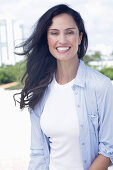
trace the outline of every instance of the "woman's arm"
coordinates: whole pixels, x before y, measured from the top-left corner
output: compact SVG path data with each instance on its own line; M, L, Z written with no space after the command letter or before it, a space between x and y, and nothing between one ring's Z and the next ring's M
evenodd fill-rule
M32 109L30 109L30 113L31 127L31 145L30 150L31 148L30 160L28 168L28 170L46 170L47 168L46 162L45 159L44 154L43 141L40 128L40 122L39 122L40 120L38 116L36 115Z
M89 170L107 170L107 169L111 163L110 158L104 156L100 154L99 154L90 167Z
M97 102L98 106L99 120L99 126L98 130L99 134L99 148L98 154L99 154L93 162L90 167L89 170L107 170L110 164L113 163L113 85L112 85L110 80L106 81L105 81L102 88L98 88L98 90L96 94L98 99Z

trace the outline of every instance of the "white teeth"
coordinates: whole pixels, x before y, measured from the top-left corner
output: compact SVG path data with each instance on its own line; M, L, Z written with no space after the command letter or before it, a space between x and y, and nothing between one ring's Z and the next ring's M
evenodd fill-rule
M58 47L57 50L60 51L65 51L69 49L69 47Z

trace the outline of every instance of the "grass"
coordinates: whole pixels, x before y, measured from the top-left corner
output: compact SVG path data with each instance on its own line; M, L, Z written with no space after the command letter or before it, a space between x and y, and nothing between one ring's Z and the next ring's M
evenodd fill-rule
M8 88L6 89L11 90L16 90L24 88L23 87L23 85L19 82L20 83L15 86Z

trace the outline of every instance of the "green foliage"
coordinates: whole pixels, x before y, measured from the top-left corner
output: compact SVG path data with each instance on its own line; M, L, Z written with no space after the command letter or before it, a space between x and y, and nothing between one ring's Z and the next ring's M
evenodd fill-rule
M100 71L100 72L108 77L112 80L113 80L113 68L112 67L106 68L108 67L104 68L101 70Z
M86 64L90 63L88 62L93 60L91 58L89 55L85 55L85 58L84 56L83 60L85 63Z
M87 64L91 61L101 61L101 53L98 51L97 51L92 55L85 55L85 57L83 59L85 63L86 64Z
M7 88L10 90L14 90L23 89L24 85L23 87L23 84L20 83L15 86Z
M3 84L15 81L16 79L16 78L12 72L7 72L7 70L5 71L6 70L1 70L0 73L0 84Z
M20 62L14 65L2 66L0 69L0 84L3 84L13 82L15 81L20 82L23 75L25 71L25 67L26 63L24 62Z
M98 51L96 51L92 56L92 61L100 61L101 59L101 53Z
M112 80L113 80L113 68L111 67L108 68L106 67L100 70L98 70L98 66L93 65L95 66L89 65L90 60L91 61L101 61L101 53L98 51L97 51L92 55L86 55L83 59L86 65L90 66L91 67L92 67L100 72L108 77ZM113 55L113 52L112 53Z

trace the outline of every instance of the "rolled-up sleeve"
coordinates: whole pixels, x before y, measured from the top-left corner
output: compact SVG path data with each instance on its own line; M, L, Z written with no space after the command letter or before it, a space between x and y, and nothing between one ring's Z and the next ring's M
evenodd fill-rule
M42 136L41 132L40 127L39 117L36 115L32 109L30 109L30 113L31 127L31 148L30 146L31 152L30 156L31 158L29 164L28 170L44 170L46 169L46 165L44 157L43 147L42 142Z
M110 159L113 164L113 86L110 80L106 79L108 80L103 83L103 87L100 89L99 89L97 94L98 98L98 104L99 120L99 154L101 154L105 156L110 158Z

